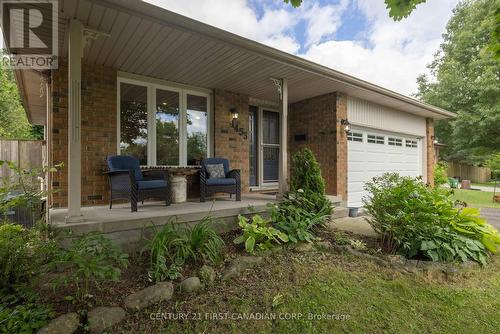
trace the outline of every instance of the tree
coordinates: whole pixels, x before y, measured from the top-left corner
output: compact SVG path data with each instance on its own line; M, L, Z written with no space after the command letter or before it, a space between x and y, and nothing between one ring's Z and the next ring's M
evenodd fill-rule
M500 152L496 154L492 155L485 163L486 166L490 168L492 175L493 179L496 180L500 180Z
M500 95L500 63L491 49L493 37L491 33L496 27L496 13L500 0L469 0L461 2L455 9L453 17L449 21L444 36L444 41L434 60L428 67L431 73L430 77L422 74L418 79L418 90L417 97L426 102L457 113L457 119L450 121L441 121L436 123L436 137L449 146L442 150L445 159L480 164L492 154L498 151L500 147L500 106L498 102Z
M40 126L34 126L29 123L24 109L21 102L17 86L14 79L12 71L3 67L2 63L0 61L0 138L7 139L36 139L43 138L43 127L40 132Z
M393 18L396 21L398 21L409 16L411 12L415 9L417 5L426 2L426 0L384 0L386 5L387 9L389 9L389 16ZM285 3L290 3L294 7L298 7L302 4L303 0L284 0Z

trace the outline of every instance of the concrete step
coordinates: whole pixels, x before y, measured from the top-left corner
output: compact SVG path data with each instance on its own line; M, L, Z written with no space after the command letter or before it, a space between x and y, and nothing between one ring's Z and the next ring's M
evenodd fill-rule
M327 196L334 207L344 207L346 206L346 202L342 201L342 200L339 196L331 195L327 195Z
M349 211L350 210L344 207L335 207L332 215L332 219L336 219L348 217Z

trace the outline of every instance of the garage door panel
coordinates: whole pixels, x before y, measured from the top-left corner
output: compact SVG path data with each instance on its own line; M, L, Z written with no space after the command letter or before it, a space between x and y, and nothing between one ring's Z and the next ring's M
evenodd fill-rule
M364 189L365 183L373 178L388 172L396 172L402 175L414 177L421 175L422 164L420 151L422 142L418 139L418 147L414 148L406 147L403 139L403 146L387 145L387 137L405 138L405 136L388 132L377 131L377 135L382 135L386 137L384 145L367 142L367 134L372 134L375 132L367 130L357 129L352 131L363 133L363 142L348 141L348 206L357 207L362 206L362 198L368 195ZM412 136L408 135L409 138L416 139Z

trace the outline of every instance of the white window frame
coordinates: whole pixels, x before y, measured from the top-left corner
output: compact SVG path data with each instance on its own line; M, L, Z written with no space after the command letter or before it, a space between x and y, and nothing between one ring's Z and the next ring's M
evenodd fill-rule
M405 147L410 148L418 148L418 140L416 139L407 139L409 138L405 139Z
M368 133L367 136L367 143L372 144L384 145L385 143L385 138L387 138L383 135L378 134L374 134ZM380 141L380 138L382 138L382 141ZM373 140L371 143L370 140ZM370 136L372 137L374 138L370 138Z
M147 119L147 141L147 162L148 166L156 166L157 159L156 154L156 91L157 89L175 92L179 93L179 166L187 166L187 95L206 97L207 101L207 157L212 157L213 135L212 116L213 118L212 103L212 95L210 91L206 89L189 86L142 76L119 72L117 79L117 151L120 155L120 145L121 135L120 130L121 126L120 121L121 110L120 95L120 89L121 83L131 84L146 87L147 89L147 109L148 114Z
M364 133L359 131L353 130L351 130L347 135L347 140L353 142L365 143L364 142ZM354 140L354 138L359 138L362 140ZM361 135L361 137L357 136L360 135ZM350 139L351 138L353 139Z
M389 136L387 140L387 144L390 146L401 147L403 147L403 139L398 137L391 137ZM392 139L392 144L391 142Z

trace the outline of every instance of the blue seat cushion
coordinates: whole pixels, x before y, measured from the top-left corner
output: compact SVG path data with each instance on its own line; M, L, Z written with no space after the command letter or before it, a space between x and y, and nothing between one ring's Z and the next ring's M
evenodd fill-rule
M210 178L205 182L210 186L216 186L235 185L236 183L236 179L232 178Z
M137 181L138 189L149 189L166 188L167 186L167 182L164 180L147 180L143 181Z

